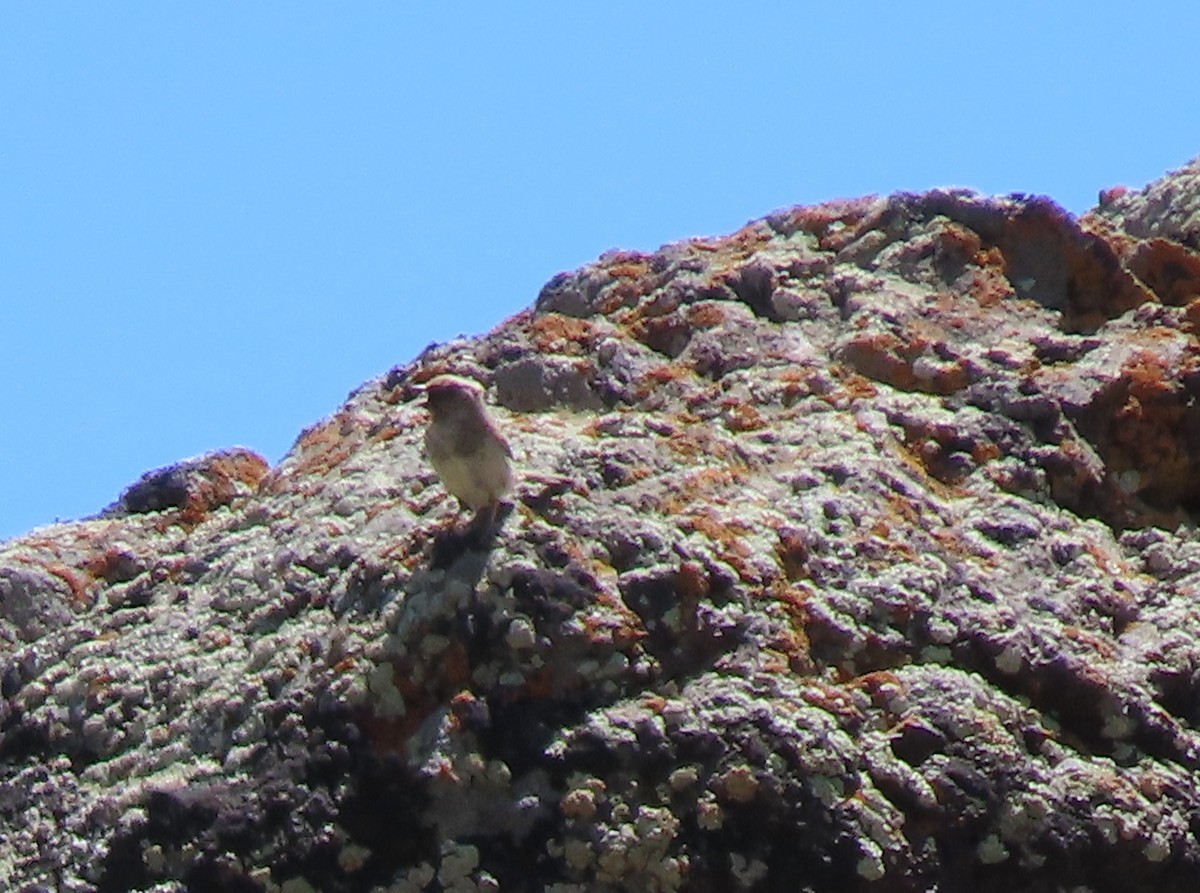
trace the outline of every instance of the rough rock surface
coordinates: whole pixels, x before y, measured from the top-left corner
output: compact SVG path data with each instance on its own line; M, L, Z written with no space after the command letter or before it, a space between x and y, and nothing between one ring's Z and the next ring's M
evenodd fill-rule
M481 338L438 346L358 390L272 470L247 451L232 451L149 474L98 518L41 529L0 547L0 879L22 891L651 891L1192 891L1200 888L1200 402L1200 163L1139 191L1107 190L1097 211L1076 220L1045 198L942 192L845 201L777 212L725 238L687 240L652 253L614 252L547 285L533 307ZM447 371L485 382L522 473L511 513L487 550L458 535L459 513L420 455L419 383Z

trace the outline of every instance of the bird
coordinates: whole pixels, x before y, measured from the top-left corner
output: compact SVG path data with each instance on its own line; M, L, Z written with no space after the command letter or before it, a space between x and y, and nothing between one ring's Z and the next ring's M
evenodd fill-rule
M424 385L425 405L431 416L424 438L426 455L446 490L461 504L477 513L470 526L473 531L485 533L494 525L502 498L513 488L512 450L489 414L483 402L484 387L474 380L450 374L440 374L431 379Z

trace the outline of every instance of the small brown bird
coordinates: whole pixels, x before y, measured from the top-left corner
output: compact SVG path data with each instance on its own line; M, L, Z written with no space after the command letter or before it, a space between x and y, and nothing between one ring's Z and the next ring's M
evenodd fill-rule
M427 455L445 488L464 506L477 512L471 528L481 531L487 531L493 524L502 498L514 486L510 461L512 454L509 445L489 415L483 401L484 388L474 380L446 374L434 377L425 384L426 403L431 419L424 438Z

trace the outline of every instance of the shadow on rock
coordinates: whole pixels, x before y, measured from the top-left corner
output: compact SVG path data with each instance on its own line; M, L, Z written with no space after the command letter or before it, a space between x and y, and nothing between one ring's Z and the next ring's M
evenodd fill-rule
M466 528L450 528L436 535L431 555L431 569L448 570L453 566L457 576L467 576L470 583L477 583L481 577L487 558L494 546L497 537L513 510L513 504L505 502L496 507L480 509ZM468 569L475 572L464 574Z

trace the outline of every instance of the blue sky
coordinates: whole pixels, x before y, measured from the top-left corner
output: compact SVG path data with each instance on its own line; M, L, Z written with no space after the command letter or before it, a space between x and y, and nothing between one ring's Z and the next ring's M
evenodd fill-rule
M221 3L4 4L0 15L0 538L101 509L143 471L204 451L241 443L278 462L302 428L334 410L354 387L440 340L485 331L533 301L543 281L614 247L644 249L689 236L727 232L775 208L831 198L950 185L1049 194L1077 214L1092 206L1098 189L1119 183L1140 186L1200 153L1195 46L1200 7L1191 2L856 3L558 3Z

